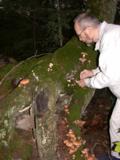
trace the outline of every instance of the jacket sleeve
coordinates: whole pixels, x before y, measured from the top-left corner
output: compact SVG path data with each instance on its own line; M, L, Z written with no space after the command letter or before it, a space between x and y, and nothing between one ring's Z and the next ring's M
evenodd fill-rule
M85 83L87 87L99 89L103 88L108 86L109 80L109 76L108 78L105 74L104 76L104 73L100 72L91 78L89 78L85 79Z
M85 79L86 86L90 87L91 88L102 89L100 88L108 87L112 85L116 85L118 82L120 85L120 70L119 72L120 66L120 45L118 40L110 41L110 36L109 39L106 40L107 43L104 43L103 47L100 54L99 61L100 72L97 72L93 77Z

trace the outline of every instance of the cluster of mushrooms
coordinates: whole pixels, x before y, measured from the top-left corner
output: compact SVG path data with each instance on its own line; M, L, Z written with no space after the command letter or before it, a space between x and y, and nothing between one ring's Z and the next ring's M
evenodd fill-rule
M67 149L69 153L72 157L72 159L75 159L76 157L75 153L76 153L81 146L82 148L84 144L85 146L86 141L81 138L82 137L78 137L74 134L76 133L71 129L69 129L66 135L66 139L63 142L67 148ZM81 153L83 157L87 160L96 160L95 155L90 153L89 149L87 148L82 149L81 147L82 150ZM83 128L84 124L85 126L86 121L80 120L75 120L73 123L80 128ZM66 105L64 107L64 112L67 114L71 113L69 111L69 107L70 106ZM65 117L66 125L67 123L67 118ZM68 124L67 127L69 127Z

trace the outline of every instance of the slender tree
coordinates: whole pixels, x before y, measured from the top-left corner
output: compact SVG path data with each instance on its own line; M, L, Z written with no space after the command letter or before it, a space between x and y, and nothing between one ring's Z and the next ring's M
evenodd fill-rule
M59 44L61 48L63 45L63 41L62 28L61 16L60 11L61 13L60 8L61 10L60 5L60 0L56 0L56 6L57 12L58 26L58 30Z

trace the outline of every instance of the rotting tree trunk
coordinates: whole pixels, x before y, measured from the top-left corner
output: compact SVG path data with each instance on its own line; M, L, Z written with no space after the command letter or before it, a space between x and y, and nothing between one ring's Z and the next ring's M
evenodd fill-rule
M70 124L70 128L72 128L79 131L79 137L80 135L80 129L75 126L74 121L80 118L80 113L85 114L84 110L82 108L86 106L89 102L93 95L94 90L88 88L82 89L77 85L74 80L79 79L79 75L80 71L84 68L93 68L96 66L95 53L91 48L81 43L75 38L74 38L66 44L63 48L59 49L53 54L49 54L45 56L40 57L36 57L30 58L24 61L13 67L11 71L1 80L0 87L0 97L2 97L0 104L0 160L11 160L18 159L31 160L35 159L33 156L35 151L38 151L39 156L39 160L59 160L64 159L59 152L58 147L59 135L58 130L59 119L61 114L64 110L64 106L66 105L70 107L68 118L68 123ZM79 156L82 160L81 153L79 150ZM27 79L26 83L22 80ZM64 153L68 150L64 151Z
M87 3L87 7L90 11L90 12L96 16L101 20L105 20L110 23L113 23L114 21L115 16L116 12L117 0L108 0L110 1L106 0L88 0Z

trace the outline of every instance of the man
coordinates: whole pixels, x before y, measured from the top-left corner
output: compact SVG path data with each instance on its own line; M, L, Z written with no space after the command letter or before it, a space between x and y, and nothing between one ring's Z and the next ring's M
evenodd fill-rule
M120 139L120 27L119 25L109 24L108 23L104 21L105 22L100 23L98 19L85 13L84 13L77 16L74 21L74 28L79 40L89 44L90 43L96 43L95 48L95 50L99 50L100 51L98 68L91 70L86 70L88 69L83 70L80 74L80 81L76 81L80 87L85 87L85 86L93 88L100 89L106 87L108 87L117 98L117 99L110 121L110 132L111 146L111 150L112 160L120 160L120 156L118 152L114 149L116 141L119 145ZM101 158L104 160L110 158Z

